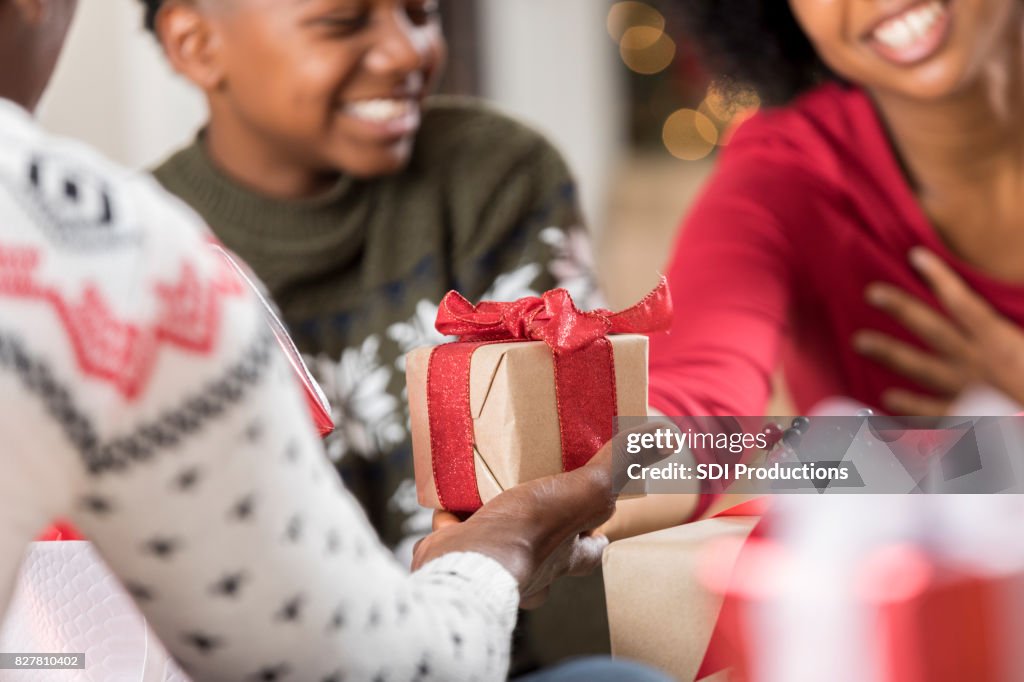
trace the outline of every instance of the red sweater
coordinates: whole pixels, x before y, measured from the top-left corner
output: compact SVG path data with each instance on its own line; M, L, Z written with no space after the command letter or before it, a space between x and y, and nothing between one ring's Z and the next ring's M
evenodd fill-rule
M868 96L858 89L829 84L812 91L790 106L764 111L744 123L722 155L713 175L685 221L667 271L677 308L673 331L651 340L651 405L669 415L759 415L766 407L773 372L780 362L798 411L804 413L829 396L846 396L876 407L884 390L895 387L925 390L855 352L850 339L857 330L872 328L921 345L889 317L865 303L864 288L873 281L888 281L937 306L937 302L909 265L908 252L915 245L925 245L951 264L976 291L1012 320L1024 324L1024 286L1008 284L976 271L948 250L925 216L900 168L881 121Z

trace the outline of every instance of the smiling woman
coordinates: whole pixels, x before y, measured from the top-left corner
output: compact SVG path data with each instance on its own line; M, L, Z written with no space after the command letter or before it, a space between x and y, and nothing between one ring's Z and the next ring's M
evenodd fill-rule
M890 91L896 94L922 99L947 97L959 89L978 83L979 70L994 60L1005 60L1015 26L1019 27L1020 3L1015 0L927 0L915 2L876 3L828 2L822 0L791 0L793 12L824 61L837 73L852 82L862 84L873 91Z
M1017 0L899 0L893 3L852 0L791 0L787 3L723 3L710 1L677 3L712 69L733 82L754 87L773 105L742 124L720 159L714 176L688 217L669 269L678 314L672 336L652 341L651 404L668 414L758 414L764 407L773 370L781 363L798 411L807 413L827 397L841 395L898 414L941 414L972 381L986 380L1001 386L992 367L978 367L978 359L996 355L979 350L1005 346L1006 327L1024 324L1024 127L1024 42L1024 4ZM1002 318L983 332L963 327L919 262L930 251Z

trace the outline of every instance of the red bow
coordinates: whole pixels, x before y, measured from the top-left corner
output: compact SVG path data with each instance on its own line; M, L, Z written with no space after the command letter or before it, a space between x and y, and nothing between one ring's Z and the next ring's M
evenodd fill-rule
M469 400L469 376L471 355L480 345L513 341L544 341L553 351L563 467L567 471L583 465L612 435L617 408L613 353L606 335L624 333L652 333L670 328L672 307L667 281L662 277L658 286L641 301L618 314L607 310L579 311L565 289L550 290L540 297L528 297L512 302L483 302L475 306L454 290L442 299L435 325L440 333L459 337L459 341L434 348L429 362L427 385L431 448L435 483L442 506L451 511L474 511L481 506L475 475L473 426Z
M617 313L602 308L587 312L578 310L567 290L561 288L547 291L540 297L527 297L511 302L484 301L475 306L455 291L450 291L442 300L436 319L436 329L442 334L459 337L462 342L520 340L544 341L555 351L576 351L610 334L651 333L668 329L671 323L672 305L666 279L662 276L658 286L637 304Z

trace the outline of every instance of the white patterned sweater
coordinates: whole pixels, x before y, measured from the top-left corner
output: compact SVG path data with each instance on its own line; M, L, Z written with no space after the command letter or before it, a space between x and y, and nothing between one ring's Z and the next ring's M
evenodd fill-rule
M210 245L210 236L195 216L146 177L119 169L79 145L46 136L23 110L0 99L0 499L0 616L5 610L26 544L56 517L71 519L94 543L170 651L195 680L371 681L504 679L519 594L513 577L493 560L475 552L445 555L410 576L386 551L324 456L294 374L265 324L259 304Z

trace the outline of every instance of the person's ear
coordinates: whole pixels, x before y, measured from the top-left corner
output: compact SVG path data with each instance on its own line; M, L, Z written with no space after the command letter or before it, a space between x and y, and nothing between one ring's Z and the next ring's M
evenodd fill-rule
M156 17L156 32L174 69L205 91L211 91L221 87L224 77L218 39L215 29L201 11L192 4L171 0L162 7Z

